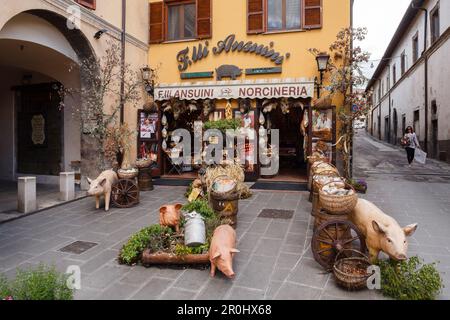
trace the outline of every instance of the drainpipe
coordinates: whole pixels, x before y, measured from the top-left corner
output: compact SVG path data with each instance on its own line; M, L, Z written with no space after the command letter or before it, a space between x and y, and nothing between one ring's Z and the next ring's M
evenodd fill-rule
M125 85L124 81L125 73L125 59L126 37L126 0L122 0L122 24L121 45L121 83L120 92L121 96L120 109L120 123L123 124L124 122L124 103L123 98L125 90Z
M391 143L392 143L391 135L392 135L391 129L392 129L391 125L392 119L391 117L392 113L391 92L390 85L391 87L390 74L390 64L387 65L388 70L388 74L389 80L388 82L389 88L387 88L388 92L389 106L389 113L388 132L388 142Z
M424 151L428 153L428 57L426 53L427 49L428 24L428 11L426 8L420 7L416 7L412 2L412 7L419 10L423 11L425 14L424 37L424 48L422 54L424 58L424 64L425 80L424 78L425 95L424 99L425 99L424 103L425 107L425 130L424 147Z

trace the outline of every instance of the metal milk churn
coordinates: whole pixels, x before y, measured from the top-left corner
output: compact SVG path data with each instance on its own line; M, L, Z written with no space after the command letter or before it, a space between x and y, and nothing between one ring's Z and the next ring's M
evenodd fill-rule
M204 221L202 216L198 212L193 211L193 212L184 214L186 220L185 227L185 245L190 247L194 247L204 245L206 241L206 229Z

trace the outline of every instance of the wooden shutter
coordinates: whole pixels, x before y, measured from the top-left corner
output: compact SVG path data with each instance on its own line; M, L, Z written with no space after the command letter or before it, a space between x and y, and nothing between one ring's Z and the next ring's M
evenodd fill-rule
M162 2L150 3L150 43L160 43L164 41L164 3Z
M212 34L212 26L211 15L212 17L211 10L211 0L197 0L197 37L200 39L211 38Z
M303 0L304 8L304 20L303 18L304 24L303 22L305 30L306 29L314 29L321 28L322 26L322 0Z
M96 0L76 0L77 3L81 5L90 9L95 10L96 8Z
M264 32L264 7L265 0L247 0L247 34L255 34Z

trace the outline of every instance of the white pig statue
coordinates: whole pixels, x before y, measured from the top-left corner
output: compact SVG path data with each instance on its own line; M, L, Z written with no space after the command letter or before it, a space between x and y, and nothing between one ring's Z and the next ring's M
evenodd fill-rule
M100 209L100 197L103 195L105 199L105 211L109 211L109 207L110 203L112 186L118 181L118 177L116 173L112 170L108 170L103 172L99 175L97 179L93 180L87 177L90 187L87 193L90 196L95 196L96 200L96 209Z
M375 263L378 258L379 252L382 251L388 255L392 259L399 261L406 260L408 245L407 237L411 236L416 230L418 225L414 223L403 228L400 227L396 220L384 213L372 203L363 199L359 199L353 212L349 215L349 219L356 225L366 238L366 244L369 251L370 259L371 263Z

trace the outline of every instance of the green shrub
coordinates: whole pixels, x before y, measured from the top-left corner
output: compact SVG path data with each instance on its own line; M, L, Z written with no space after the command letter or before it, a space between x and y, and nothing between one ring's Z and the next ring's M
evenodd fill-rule
M382 291L384 295L399 300L435 300L443 288L443 283L440 275L436 268L436 264L424 264L422 259L417 257L413 257L408 260L403 262L398 262L390 260L378 262L381 271Z
M175 248L175 254L179 256L182 256L192 254L203 254L208 252L209 248L209 244L207 242L207 244L195 247L188 247L182 244L177 244Z
M38 267L25 270L17 270L16 278L12 281L8 281L4 276L0 276L0 298L3 299L9 296L12 296L14 300L72 300L74 291L74 290L67 287L67 280L69 275L57 272L55 267L50 267L40 264Z
M214 121L210 121L206 122L204 126L205 130L214 129L216 129L224 133L228 130L236 130L240 128L241 126L241 120L239 119L222 119L220 120Z
M213 217L216 215L214 211L209 205L208 201L204 199L198 199L194 201L183 206L182 210L184 211L191 212L195 211L203 216L205 219Z
M119 257L119 263L124 264L131 265L137 263L138 260L143 251L148 247L153 237L163 234L172 234L172 230L169 228L161 226L158 224L145 228L131 236L127 243L123 246L120 252Z

